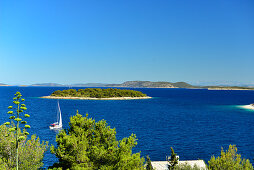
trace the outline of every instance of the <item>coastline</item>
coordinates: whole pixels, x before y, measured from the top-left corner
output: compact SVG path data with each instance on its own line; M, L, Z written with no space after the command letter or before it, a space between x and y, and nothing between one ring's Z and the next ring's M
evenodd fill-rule
M109 86L106 88L130 88L134 89L138 88L136 89L143 88L172 88L170 89L176 88L180 88L178 87L138 87L132 86L134 87L119 86L112 86L114 87Z
M228 88L206 88L209 90L254 90L254 89L242 89L238 88L240 89Z
M12 85L10 85L0 85L2 87L8 87Z
M246 105L240 106L241 108L254 110L254 106L250 104L251 105Z
M99 98L83 97L64 97L48 96L43 96L39 98L50 99L66 99L81 100L130 100L145 99L150 99L153 98L148 96L144 97L120 97L104 98Z

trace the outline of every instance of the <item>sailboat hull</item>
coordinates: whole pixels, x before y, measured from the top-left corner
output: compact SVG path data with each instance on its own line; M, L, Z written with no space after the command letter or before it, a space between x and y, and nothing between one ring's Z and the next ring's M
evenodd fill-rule
M58 121L50 125L53 125L48 127L51 129L61 129L62 127L62 122L61 111L59 103L59 100L57 103L58 107L59 117L59 120Z
M51 130L56 129L61 129L62 127L63 126L56 125L54 126L49 126L49 127Z

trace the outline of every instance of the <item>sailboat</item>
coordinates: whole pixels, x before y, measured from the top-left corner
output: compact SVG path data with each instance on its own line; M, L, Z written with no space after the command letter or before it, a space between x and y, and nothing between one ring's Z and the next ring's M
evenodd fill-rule
M57 103L58 108L57 113L58 111L57 118L57 122L54 123L49 126L50 129L61 129L62 127L62 120L61 111L59 103L59 100Z

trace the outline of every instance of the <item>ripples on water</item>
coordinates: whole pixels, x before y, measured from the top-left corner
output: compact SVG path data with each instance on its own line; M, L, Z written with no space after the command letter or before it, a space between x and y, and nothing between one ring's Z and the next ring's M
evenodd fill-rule
M254 91L214 91L195 89L135 89L143 92L155 98L152 99L138 100L99 101L89 100L60 100L63 119L63 127L68 128L69 117L75 115L77 108L82 115L88 114L97 120L105 119L112 128L116 128L118 139L129 136L133 133L137 134L138 144L134 149L134 153L141 151L142 156L149 155L153 161L160 160L165 160L166 156L170 154L170 147L172 146L177 154L180 155L180 160L204 159L206 162L210 159L211 155L219 155L221 147L227 149L229 144L236 144L241 155L253 162L254 154L254 112L240 107L238 105L247 105L254 102ZM37 98L41 96L50 95L53 91L65 88L39 87L0 87L0 109L1 113L0 120L1 125L8 118L7 111L7 107L12 104L12 98L16 91L20 91L26 100L26 104L31 117L28 121L32 128L30 130L31 134L35 133L43 140L49 141L50 144L56 145L55 141L56 131L49 130L49 124L56 120L56 100L44 99ZM45 167L52 165L57 160L53 155L48 152L45 156L44 161Z

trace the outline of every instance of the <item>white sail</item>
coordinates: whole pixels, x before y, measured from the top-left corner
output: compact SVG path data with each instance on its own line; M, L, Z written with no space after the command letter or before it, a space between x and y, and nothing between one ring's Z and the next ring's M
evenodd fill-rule
M60 107L59 102L58 102L59 116L59 128L62 128L62 119Z
M51 129L58 129L62 128L62 120L61 111L59 103L59 100L58 102L58 106L57 104L58 108L57 113L58 111L57 118L57 122L56 122L52 124L50 124L52 125L48 127Z

